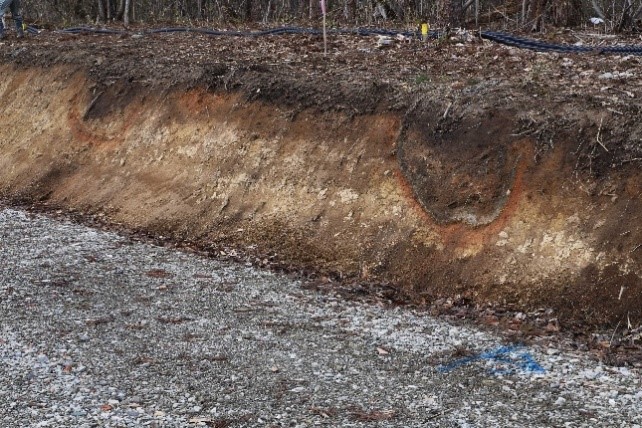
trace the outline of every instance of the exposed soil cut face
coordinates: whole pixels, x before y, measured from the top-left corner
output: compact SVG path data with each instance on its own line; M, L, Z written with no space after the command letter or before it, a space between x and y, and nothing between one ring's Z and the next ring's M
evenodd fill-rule
M41 36L22 42L1 43L0 192L7 201L45 200L52 205L108 215L111 222L211 248L225 246L260 255L258 260L311 268L327 275L392 284L419 302L454 296L478 303L497 302L526 310L552 306L563 322L577 321L594 325L642 322L642 258L640 146L640 60L636 58L574 57L532 53L479 42L399 45L389 50L376 49L373 39L352 37L333 38L330 55L324 58L319 38L286 36L232 40L185 34L137 38L109 36Z
M514 112L504 113L500 118L490 112L489 116L476 123L463 123L445 137L428 130L421 129L429 118L422 114L408 123L409 131L400 141L398 157L401 170L408 181L422 207L441 225L462 223L473 227L488 225L497 219L504 209L515 184L516 175L520 172L519 181L524 170L520 166L520 160L533 154L528 153L530 144L517 141L505 130L513 128ZM426 141L427 134L433 137Z

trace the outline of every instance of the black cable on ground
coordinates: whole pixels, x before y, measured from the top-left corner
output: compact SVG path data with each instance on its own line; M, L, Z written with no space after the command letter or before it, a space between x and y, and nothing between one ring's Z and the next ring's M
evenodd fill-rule
M482 38L506 45L526 49L542 52L573 53L588 53L607 54L630 55L642 55L642 46L631 45L625 46L595 47L570 45L566 44L554 44L531 39L524 38L501 32L483 31L479 34Z

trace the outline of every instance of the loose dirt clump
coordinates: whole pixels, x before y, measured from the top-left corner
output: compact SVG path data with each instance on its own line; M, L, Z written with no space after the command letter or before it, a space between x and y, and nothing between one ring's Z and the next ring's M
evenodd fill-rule
M320 37L305 35L229 38L192 34L67 35L44 33L24 41L7 40L0 45L1 97L0 192L7 201L45 201L51 206L104 215L110 222L207 249L214 254L252 254L258 265L314 270L319 277L390 285L419 303L454 297L479 305L493 303L532 311L552 307L561 324L579 323L603 326L625 323L634 329L642 320L642 242L639 162L642 158L642 129L639 122L642 75L639 57L585 56L534 53L473 38L404 43L380 50L371 37L332 36L328 55L324 55Z

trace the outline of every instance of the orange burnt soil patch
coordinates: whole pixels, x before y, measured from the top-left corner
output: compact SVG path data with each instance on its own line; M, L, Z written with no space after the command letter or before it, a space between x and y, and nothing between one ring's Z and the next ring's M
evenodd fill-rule
M600 59L562 58L551 54L539 55L486 44L444 45L426 50L424 45L402 45L389 51L369 50L368 40L347 37L334 40L333 54L323 57L310 36L301 44L283 37L259 41L261 50L242 39L231 45L223 40L181 35L141 39L60 37L54 41L63 47L55 52L47 39L7 43L1 56L0 193L6 202L47 201L48 205L106 215L113 223L209 248L221 246L255 253L259 259L362 282L388 282L419 302L454 296L477 303L496 302L525 310L551 306L561 320L601 325L642 322L642 244L639 159L642 130L636 121L638 93L617 80L606 89L596 79L574 80L568 67L596 75L608 65ZM515 80L514 71L537 66L539 71ZM617 60L609 66L631 67L636 59ZM482 67L500 61L502 69ZM186 54L193 66L185 70Z

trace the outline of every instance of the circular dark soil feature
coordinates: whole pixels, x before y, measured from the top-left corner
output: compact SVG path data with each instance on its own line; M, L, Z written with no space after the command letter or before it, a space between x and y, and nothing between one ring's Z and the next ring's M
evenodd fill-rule
M447 135L442 132L450 109L450 104L443 113L432 115L424 114L413 120L405 137L399 141L398 156L400 168L422 207L440 224L463 223L473 226L487 225L497 218L509 197L521 155L516 144L506 130L512 126L512 119L505 114L493 115L476 123L461 123ZM437 129L430 129L430 116L438 116Z

